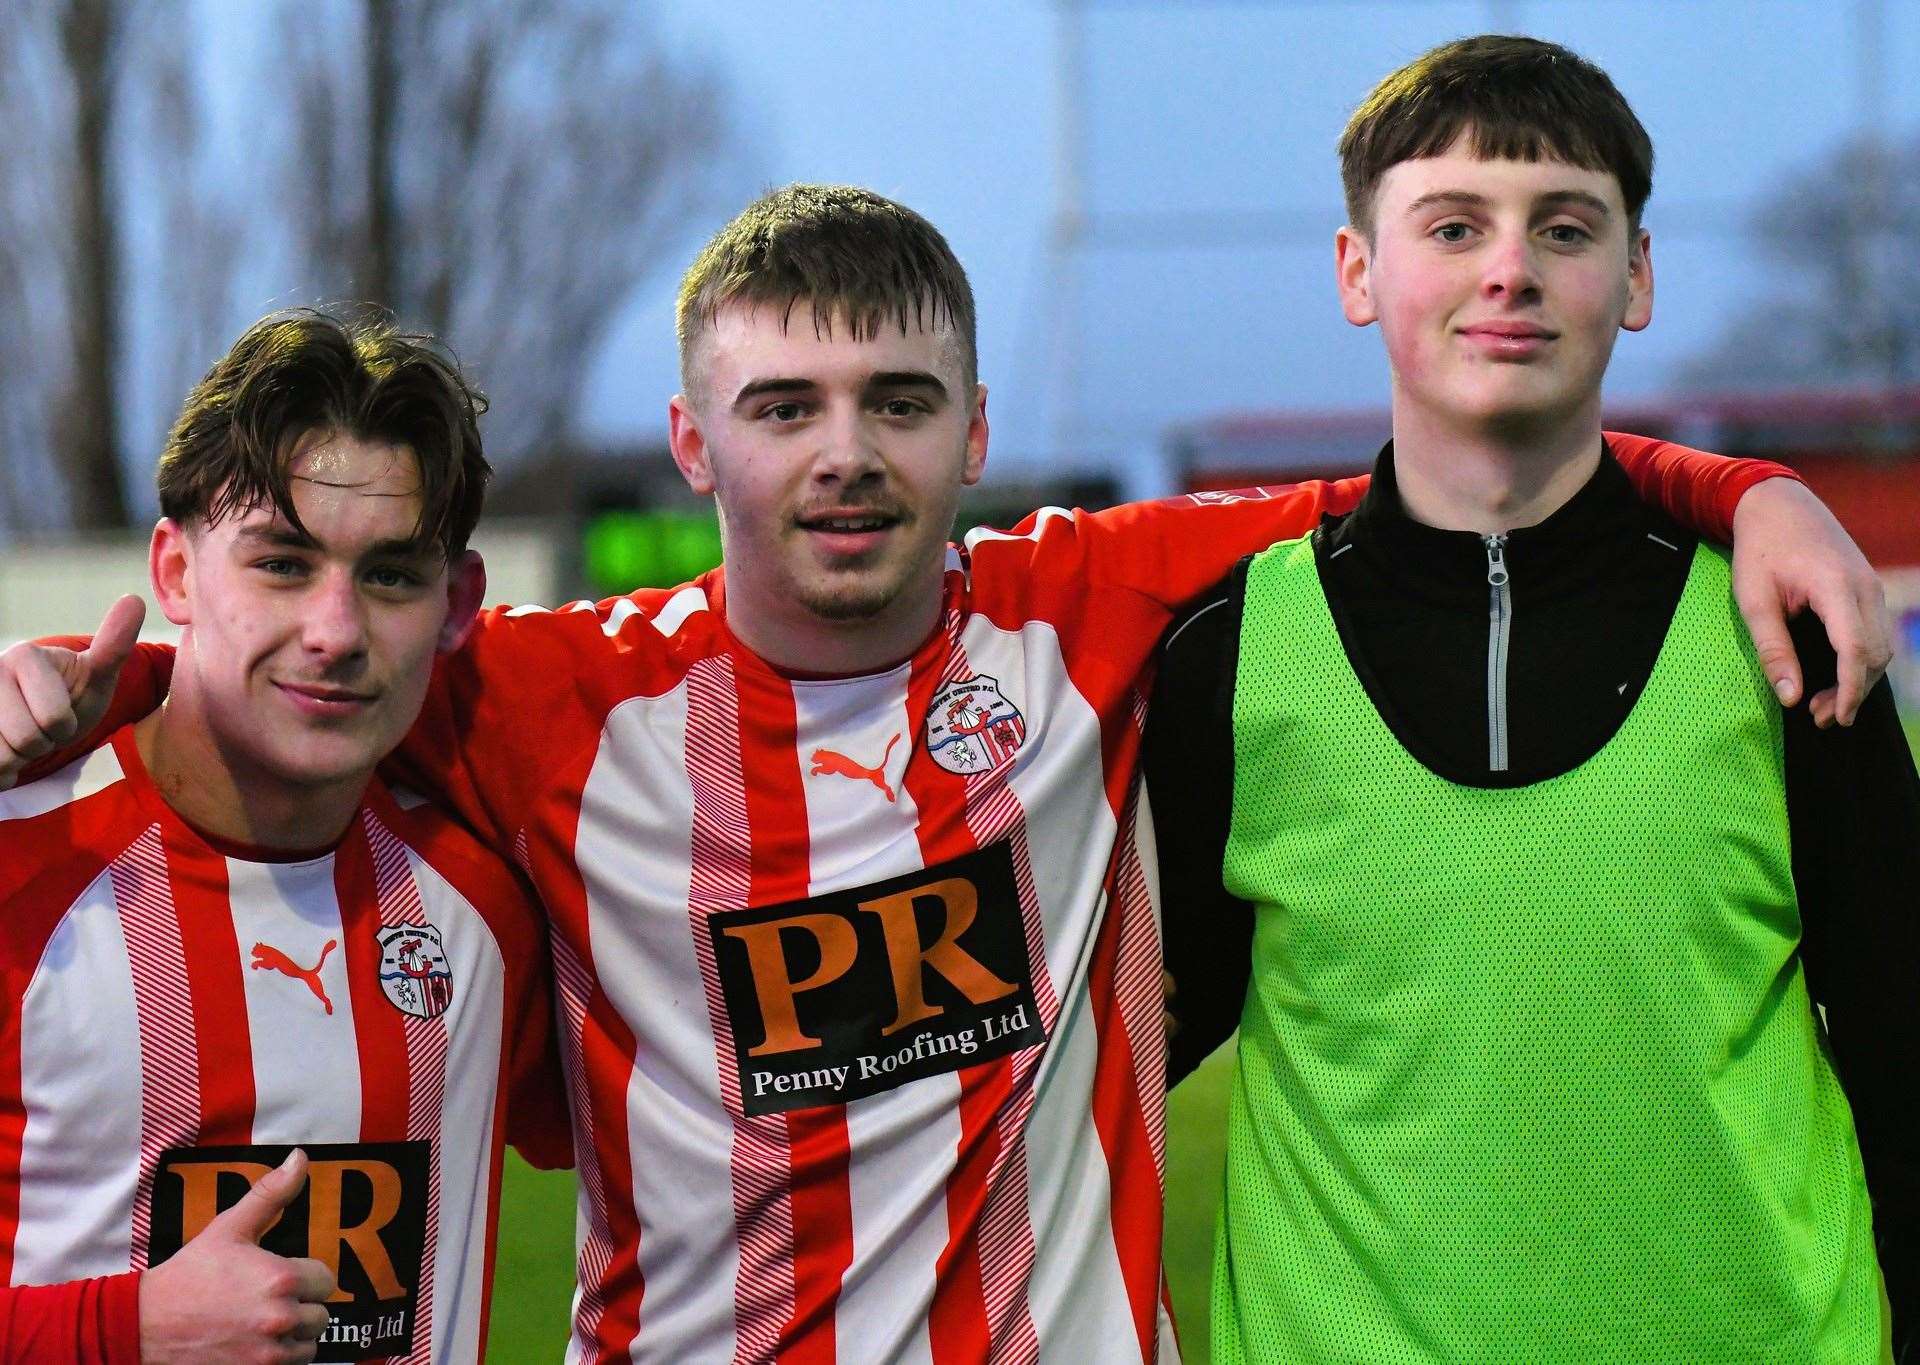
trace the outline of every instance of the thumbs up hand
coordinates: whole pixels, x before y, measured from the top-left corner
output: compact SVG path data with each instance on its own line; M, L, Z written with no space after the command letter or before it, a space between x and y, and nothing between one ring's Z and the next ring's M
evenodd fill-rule
M0 654L0 790L13 786L23 768L53 748L91 730L106 711L121 669L133 649L146 607L138 596L123 596L109 608L89 646L82 650L30 643L16 644Z
M325 1303L335 1290L334 1274L319 1260L283 1257L262 1249L257 1243L298 1194L307 1176L306 1155L296 1149L281 1166L260 1178L239 1202L216 1217L177 1253L142 1276L138 1290L142 1365L185 1365L213 1360L276 1365L301 1365L314 1359L317 1341L329 1321Z

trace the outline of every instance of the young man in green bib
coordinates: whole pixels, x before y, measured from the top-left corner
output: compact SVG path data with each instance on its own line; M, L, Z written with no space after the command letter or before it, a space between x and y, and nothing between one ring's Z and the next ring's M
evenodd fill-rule
M1649 324L1654 283L1643 209L1654 159L1647 134L1605 74L1564 49L1526 38L1477 37L1439 47L1380 84L1355 114L1340 145L1350 221L1337 236L1338 292L1350 322L1379 325L1392 371L1392 436L1358 510L1253 558L1170 638L1148 741L1148 787L1158 819L1180 1068L1240 1027L1213 1295L1216 1361L1857 1362L1895 1357L1919 1319L1920 1129L1909 1113L1920 1078L1920 785L1884 683L1849 728L1826 728L1830 707L1779 709L1730 598L1727 558L1633 496L1600 425L1600 386L1617 333ZM1825 648L1811 629L1798 635L1803 659Z

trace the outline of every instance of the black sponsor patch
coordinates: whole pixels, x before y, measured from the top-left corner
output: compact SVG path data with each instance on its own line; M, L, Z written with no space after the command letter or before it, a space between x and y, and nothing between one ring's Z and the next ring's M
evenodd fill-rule
M298 1196L260 1240L260 1246L279 1255L320 1259L333 1269L340 1289L327 1306L332 1317L315 1359L322 1362L351 1362L412 1353L427 1215L430 1150L425 1140L387 1143L302 1144L310 1160L310 1177ZM160 1156L153 1183L149 1265L157 1265L176 1252L218 1214L239 1202L254 1181L284 1161L293 1147L271 1144L173 1149Z
M743 1111L750 1116L838 1104L1005 1055L1045 1039L1034 998L1010 849L1005 842L907 875L787 904L713 914L708 921L737 1061Z

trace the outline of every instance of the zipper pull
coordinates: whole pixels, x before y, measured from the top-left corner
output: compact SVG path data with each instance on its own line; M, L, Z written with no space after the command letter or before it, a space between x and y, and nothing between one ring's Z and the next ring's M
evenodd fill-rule
M1507 538L1505 534L1495 534L1482 536L1487 551L1488 563L1487 580L1492 587L1501 587L1509 581L1509 575L1504 558L1504 545Z

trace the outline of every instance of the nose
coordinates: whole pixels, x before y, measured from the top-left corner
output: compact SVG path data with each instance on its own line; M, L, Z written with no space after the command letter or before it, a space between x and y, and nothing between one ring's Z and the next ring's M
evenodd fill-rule
M1540 278L1534 245L1527 234L1523 232L1498 236L1483 257L1484 265L1481 288L1485 298L1512 301L1532 301L1538 298Z
M366 651L368 626L365 608L354 574L345 570L322 573L303 605L301 644L309 659L326 667L333 667L360 657Z
M815 426L820 438L814 456L812 473L816 482L839 488L851 487L879 478L884 467L884 459L878 443L878 434L867 419L867 414L855 404L834 412Z

